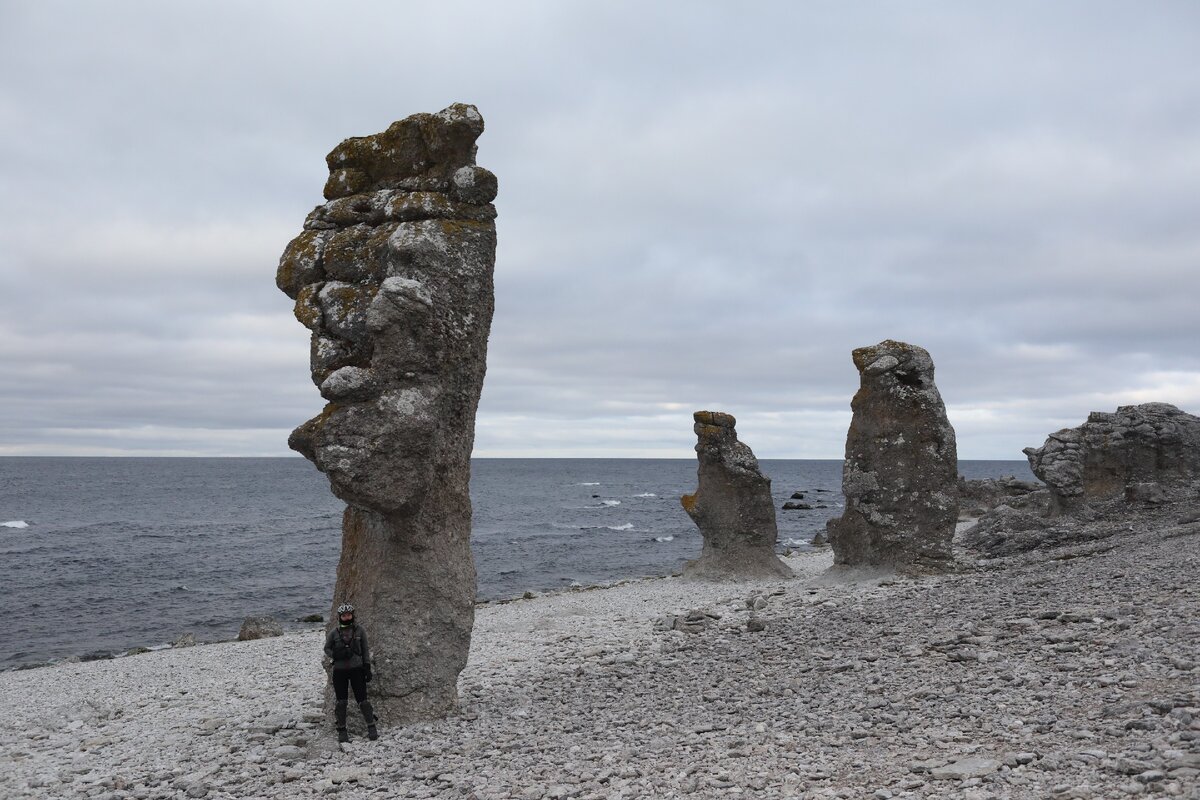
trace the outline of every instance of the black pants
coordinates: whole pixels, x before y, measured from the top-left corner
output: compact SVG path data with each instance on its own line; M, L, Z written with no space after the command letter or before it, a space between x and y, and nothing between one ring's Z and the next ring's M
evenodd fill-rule
M356 702L361 703L366 700L366 685L363 668L357 667L349 669L333 669L332 679L337 701L345 703L348 699L348 688L352 686Z

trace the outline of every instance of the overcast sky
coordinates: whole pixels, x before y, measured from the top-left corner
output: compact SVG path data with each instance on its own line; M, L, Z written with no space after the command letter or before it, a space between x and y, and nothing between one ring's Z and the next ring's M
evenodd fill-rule
M67 2L0 0L0 455L287 455L286 434L323 406L307 370L308 335L273 282L279 255L322 195L326 153L345 137L375 133L407 114L474 102L487 120L477 159L500 177L496 303L476 444L476 456L692 456L691 411L710 408L736 414L740 436L763 458L841 458L857 377L850 350L893 337L930 350L962 458L1016 459L1051 432L1118 405L1161 400L1200 414L1200 4L1109 2L483 2Z

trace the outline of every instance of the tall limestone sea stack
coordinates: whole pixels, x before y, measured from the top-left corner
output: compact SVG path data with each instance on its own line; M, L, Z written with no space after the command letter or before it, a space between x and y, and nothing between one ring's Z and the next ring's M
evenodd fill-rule
M701 531L704 542L701 556L685 566L684 577L716 580L745 578L792 577L793 573L774 553L778 533L770 479L764 476L751 449L736 437L734 416L720 412L699 411L694 414L694 429L698 439L696 450L699 463L697 492L681 497L682 505Z
M476 141L485 124L475 107L457 103L436 114L415 114L374 135L346 139L327 156L330 175L323 191L327 201L312 212L281 258L276 283L295 303L295 315L311 332L311 377L328 403L320 414L294 430L288 444L311 460L329 479L333 493L347 503L333 605L352 602L369 630L375 674L371 692L382 723L404 723L442 715L457 703L457 678L467 659L474 616L475 572L471 551L470 457L494 303L495 175L475 165Z
M853 415L847 438L843 476L844 514L828 523L829 542L834 551L836 565L941 568L949 563L957 516L957 460L955 435L934 380L934 364L926 349L888 339L874 346L855 349L851 357L860 374L860 388L852 400Z

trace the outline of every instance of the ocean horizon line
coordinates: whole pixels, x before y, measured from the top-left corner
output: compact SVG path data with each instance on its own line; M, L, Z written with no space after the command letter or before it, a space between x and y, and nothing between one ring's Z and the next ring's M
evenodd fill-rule
M0 455L0 460L9 459L125 460L129 459L184 460L305 460L300 454L271 456L263 455L147 455L143 454L87 455L19 454L15 455ZM521 461L538 460L579 461L597 460L612 461L696 461L694 456L472 456L471 461ZM759 456L758 461L844 461L844 457L827 457ZM993 462L1025 462L1026 458L1000 457L960 457L957 461L964 462L984 461Z

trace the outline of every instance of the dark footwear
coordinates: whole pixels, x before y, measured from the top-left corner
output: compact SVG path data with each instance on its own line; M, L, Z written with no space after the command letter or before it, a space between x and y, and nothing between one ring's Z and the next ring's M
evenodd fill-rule
M338 701L335 705L335 717L338 740L341 744L350 741L346 725L347 723L347 706L349 704L345 701Z
M367 727L368 734L368 738L373 741L378 739L378 731L376 725L372 724Z
M367 725L368 737L372 741L378 739L378 732L376 726L376 722L373 710L373 707L369 701L365 700L359 704L364 720Z

